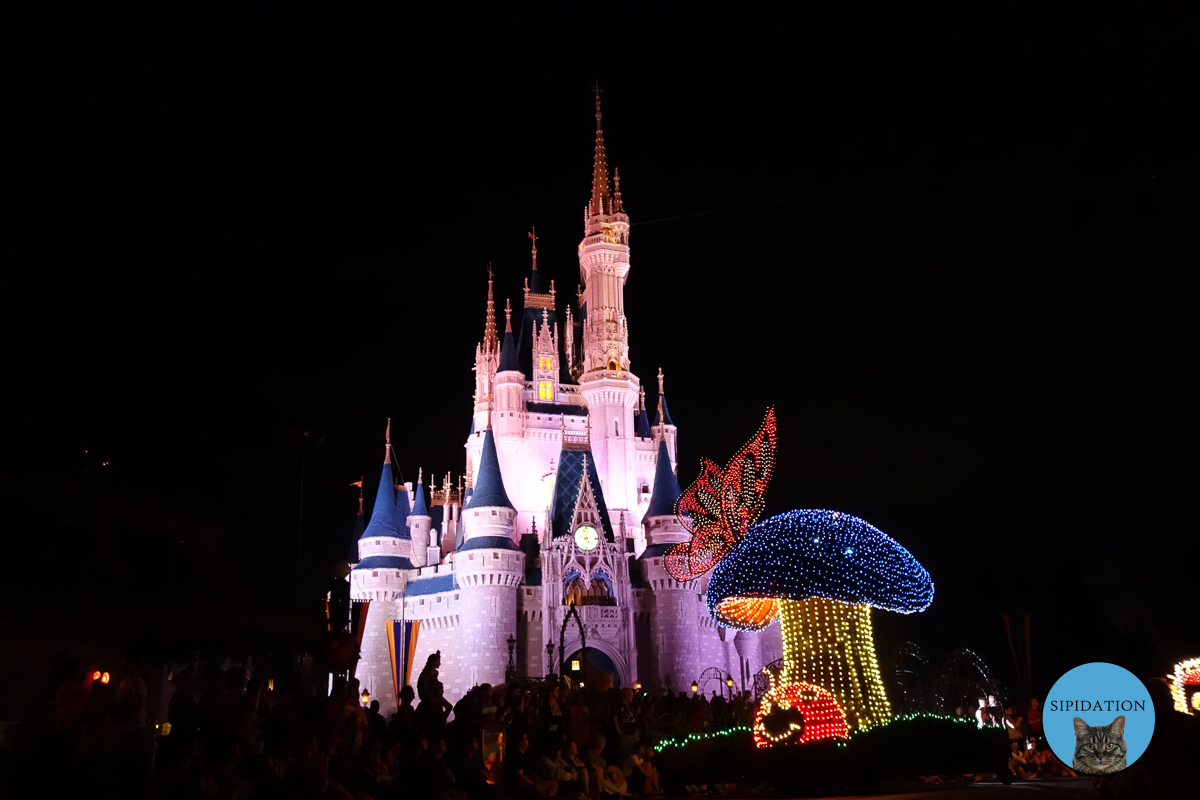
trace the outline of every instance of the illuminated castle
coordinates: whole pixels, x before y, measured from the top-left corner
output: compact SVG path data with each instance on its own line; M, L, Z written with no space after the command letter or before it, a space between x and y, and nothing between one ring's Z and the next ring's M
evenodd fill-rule
M681 490L675 473L677 430L669 413L660 369L653 403L632 368L623 292L630 268L629 219L624 210L618 172L608 177L598 97L592 191L578 253L582 290L560 318L553 280L545 288L537 269L536 237L519 320L506 302L503 334L499 333L490 274L483 336L474 353L475 388L471 431L465 443L467 486L456 489L448 474L427 499L423 476L416 485L392 483L390 439L370 521L358 542L358 560L351 573L352 599L365 605L361 658L355 675L388 714L396 708L396 689L415 680L429 653L442 652L441 680L452 703L477 683L504 683L512 652L512 673L538 677L583 660L613 675L615 684L681 692L713 667L748 689L753 675L782 654L778 626L758 633L720 629L705 609L706 576L680 583L665 572L663 551L690 536L673 512Z

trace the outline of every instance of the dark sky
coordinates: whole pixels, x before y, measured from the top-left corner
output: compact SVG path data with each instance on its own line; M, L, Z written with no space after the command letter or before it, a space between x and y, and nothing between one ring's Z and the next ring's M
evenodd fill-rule
M95 606L97 619L136 619L145 607L293 609L299 548L302 608L315 607L330 560L345 550L356 502L352 479L377 480L384 420L390 415L403 473L461 471L471 403L473 348L482 331L487 262L495 264L498 296L519 299L531 225L538 226L540 266L566 296L579 281L575 250L590 189L593 80L603 87L605 137L634 227L627 297L633 370L647 381L661 364L680 437L681 480L693 478L701 456L726 460L774 403L780 420L780 462L767 510L827 506L863 516L900 540L930 569L938 588L932 609L917 617L878 616L880 651L911 638L938 660L966 645L1014 680L1001 614L1032 615L1035 683L1084 661L1112 659L1150 675L1197 648L1188 608L1197 479L1195 308L1200 174L1200 16L1185 4L1141 5L1111 15L1086 8L981 10L927 5L821 16L743 16L733 8L597 6L576 17L557 7L353 19L280 3L236 8L75 13L51 19L10 10L4 157L8 390L25 410L9 417L8 536L21 564L52 566L61 590L46 598L41 568L17 570L15 596L37 599L48 618Z

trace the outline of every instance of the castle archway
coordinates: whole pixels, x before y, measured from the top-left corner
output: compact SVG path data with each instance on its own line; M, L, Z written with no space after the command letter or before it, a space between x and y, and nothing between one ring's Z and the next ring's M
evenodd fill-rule
M596 681L602 680L600 672L612 675L612 686L618 688L632 685L635 678L624 656L610 643L598 637L594 639L589 635L587 641L586 654L585 658L578 638L567 642L565 652L571 654L569 658L564 659L563 674L575 681L580 679L576 677L580 672L584 673L583 680L589 682L588 673L592 675L591 680ZM577 672L571 669L573 660L579 660L581 669ZM588 686L595 685L598 689L600 684L588 682Z

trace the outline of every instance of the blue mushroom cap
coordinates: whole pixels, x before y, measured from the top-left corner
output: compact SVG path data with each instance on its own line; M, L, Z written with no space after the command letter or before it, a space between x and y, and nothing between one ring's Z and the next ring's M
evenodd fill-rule
M730 598L750 598L803 600L818 597L851 604L860 604L902 613L923 612L932 602L934 587L930 574L904 547L866 521L842 512L804 509L791 511L762 521L750 529L714 567L707 589L707 606L712 617L725 624L721 615L714 613L721 601Z

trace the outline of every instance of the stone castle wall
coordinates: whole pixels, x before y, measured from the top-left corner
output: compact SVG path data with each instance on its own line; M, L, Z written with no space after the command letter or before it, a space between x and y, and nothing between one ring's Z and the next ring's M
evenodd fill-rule
M390 650L388 644L386 626L387 621L398 617L398 603L377 600L371 602L367 608L367 618L360 649L360 658L354 676L359 680L361 689L369 692L372 698L380 700L381 714L393 714L398 706L391 670Z

